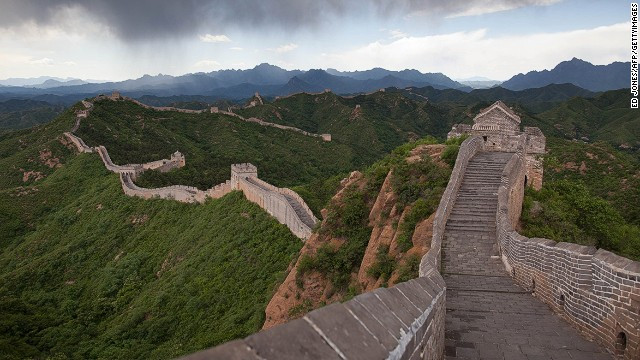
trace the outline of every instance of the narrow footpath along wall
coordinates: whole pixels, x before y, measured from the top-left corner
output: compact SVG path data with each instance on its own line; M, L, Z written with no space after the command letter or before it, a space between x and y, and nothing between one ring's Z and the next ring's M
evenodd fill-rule
M371 292L360 295L342 304L333 304L313 311L301 318L260 332L243 339L234 341L184 357L188 360L213 359L259 359L263 360L284 359L444 359L445 314L446 290L444 281L440 273L442 235L454 200L461 185L463 175L470 159L482 148L483 142L481 138L474 137L464 141L460 148L453 172L436 213L431 248L422 259L420 266L420 277L397 285L391 288L379 288ZM248 182L250 186L258 184L251 181L252 168L245 166L232 173L232 184ZM255 201L265 201L257 194Z
M513 155L504 170L498 194L497 233L503 259L508 271L521 286L529 290L588 337L594 340L624 359L640 359L640 263L625 258L604 250L592 247L538 238L528 238L517 233L513 228L520 216L523 198L526 169L526 156L522 150Z

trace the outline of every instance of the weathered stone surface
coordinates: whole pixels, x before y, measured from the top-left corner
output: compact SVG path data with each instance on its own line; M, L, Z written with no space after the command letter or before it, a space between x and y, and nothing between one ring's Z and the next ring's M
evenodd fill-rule
M529 239L513 231L514 224L512 219L517 218L522 204L523 180L526 175L526 162L522 152L512 156L503 173L498 196L499 200L496 227L503 260L510 270L510 274L519 285L534 292L535 296L564 318L573 326L601 345L625 359L640 358L640 306L632 300L634 291L640 291L640 282L637 281L640 274L640 263L616 255L604 250L568 243L559 243L545 239ZM576 351L580 351L583 358L587 358L586 351L595 345L576 342L571 346L581 346ZM617 338L623 333L627 343L624 351L616 348ZM598 358L605 355L599 354Z
M358 301L349 301L344 304L345 308L352 312L376 338L385 349L388 352L394 349L398 343L398 339L392 335L387 326L386 326L377 319L376 315L371 313Z
M261 360L249 346L242 340L236 340L221 345L219 346L202 351L183 357L182 360L249 360Z
M379 341L375 338L373 334L366 329L363 324L350 313L346 307L340 304L333 304L328 306L314 311L304 317L319 328L322 332L340 351L347 359L384 359L388 353Z
M245 341L255 352L261 358L268 360L288 360L311 359L340 359L340 356L325 341L318 332L311 327L304 319L298 319L285 324L270 329L247 337Z

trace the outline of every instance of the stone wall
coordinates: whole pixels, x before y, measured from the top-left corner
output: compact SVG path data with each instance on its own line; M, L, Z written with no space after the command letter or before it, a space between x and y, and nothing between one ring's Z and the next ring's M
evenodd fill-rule
M79 137L75 135L70 132L65 132L64 134L67 139L72 142L78 151L78 152L83 153L90 153L94 152L94 149L86 145L83 140Z
M182 202L191 203L201 203L205 201L208 193L193 187L178 185L151 189L138 187L133 181L131 175L128 173L120 173L120 179L123 191L126 195L140 197L146 199L158 198L165 199L170 199Z
M164 172L176 168L185 166L186 162L184 155L177 151L172 154L170 158L141 164L115 165L111 159L107 150L104 146L88 147L81 138L67 131L64 136L81 152L97 152L108 170L119 174L123 191L126 195L140 197L146 199L156 198L169 199L190 203L202 203L208 198L219 198L234 190L242 190L247 198L256 203L277 219L281 223L289 227L293 234L304 240L310 237L314 226L318 221L302 198L292 190L284 188L277 188L257 178L257 168L251 164L232 164L231 169L231 179L204 191L198 189L194 187L179 185L150 189L137 186L134 181L138 175L147 170L156 170ZM85 117L77 114L77 119L74 129L78 128L80 119ZM99 99L120 99L119 95L108 98L104 97Z
M290 189L284 189L278 188L261 180L256 177L244 177L239 179L234 189L241 190L247 199L257 204L280 222L288 227L294 235L304 240L308 239L311 235L314 227L304 223L300 216L288 201L284 195L286 194L294 198L296 201L312 220L314 226L318 221L301 197Z
M164 159L156 161L146 163L142 164L143 170L156 170L162 172L167 172L173 169L183 167L186 165L186 161L184 155L177 151L171 155L170 159Z
M139 164L116 165L112 161L105 147L101 145L94 148L101 158L106 168L110 171L121 174L124 173L131 175L131 177L135 179L135 177L144 171L143 166Z
M388 289L380 288L372 292L362 294L342 304L337 303L312 311L302 318L254 334L244 339L234 341L184 357L189 360L212 359L274 360L289 359L442 359L444 345L445 284L438 272L432 272L426 276L405 282Z
M514 228L521 211L526 170L526 154L521 151L514 154L506 166L502 176L502 183L498 191L497 233L503 261L508 271L521 286L529 290L588 337L599 343L624 359L640 359L640 263L616 255L607 251L591 247L539 238L528 238L517 233Z

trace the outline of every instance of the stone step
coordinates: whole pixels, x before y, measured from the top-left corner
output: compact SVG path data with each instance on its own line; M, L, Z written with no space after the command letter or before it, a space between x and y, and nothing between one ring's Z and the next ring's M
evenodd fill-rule
M467 211L473 211L471 212L478 210L477 212L495 212L497 209L497 203L491 204L469 204L459 203L455 205L452 211L460 210Z
M464 188L460 190L459 190L458 194L468 194L472 195L477 194L485 194L496 195L497 197L497 188L486 188L470 189Z
M489 226L495 230L496 222L491 220L482 222L484 221L477 220L467 221L453 220L449 219L446 226L454 228L468 228L485 227Z
M497 200L498 198L497 194L494 194L490 192L483 193L463 192L465 193L461 193L456 197L459 199L464 199L471 200L475 199L486 200Z
M491 214L496 214L497 210L497 206L489 207L473 207L467 206L463 207L462 205L458 206L454 206L451 213L453 214L466 213L470 214L479 215L486 213Z
M465 222L482 222L491 221L495 222L496 219L495 214L451 214L448 220L449 222L453 221L460 222L458 221Z
M475 201L466 201L463 199L457 199L452 210L490 210L495 211L497 208L497 200L489 201L485 202Z
M485 229L463 228L446 228L447 235L451 238L462 239L468 238L472 238L474 236L480 236L480 238L475 239L482 239L482 235L488 242L495 242L496 231L493 229Z
M467 178L462 180L462 186L469 185L480 185L493 186L498 187L501 183L501 179L499 178L495 178L491 179L487 178Z
M500 164L487 164L475 163L471 163L467 165L467 171L472 170L485 170L495 172L502 172L504 168L504 165Z
M491 229L495 230L496 226L495 221L482 222L480 221L465 221L449 220L446 225L447 228L451 227L452 228L466 229L475 228L481 228L491 230Z

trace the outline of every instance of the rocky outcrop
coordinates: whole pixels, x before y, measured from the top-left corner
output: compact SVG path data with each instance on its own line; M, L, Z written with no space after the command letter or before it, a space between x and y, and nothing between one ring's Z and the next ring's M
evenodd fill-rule
M393 175L390 171L369 210L368 223L372 230L366 249L357 269L351 275L353 284L362 292L368 292L384 286L392 286L396 284L399 277L400 270L412 256L419 259L430 249L433 219L433 215L417 223L411 239L412 245L409 250L400 251L397 240L400 233L398 224L402 223L412 206L401 206L391 185ZM326 221L320 225L320 229L307 240L295 264L291 266L287 277L275 293L266 309L266 318L263 328L266 329L299 317L317 307L343 300L344 294L332 288L332 284L321 274L315 271L302 275L298 274L298 268L303 257L316 254L319 248L328 243L335 249L343 245L345 239L331 237L326 230L327 225ZM387 278L370 276L369 270L375 263L380 249L386 249L388 256L395 262L396 267ZM363 190L367 181L360 172L353 172L350 176L342 181L340 189L331 200L332 204L342 205L346 189L353 187ZM415 162L423 156L429 156L438 161L444 145L422 145L412 151L406 161ZM325 219L330 215L325 208L323 212Z

